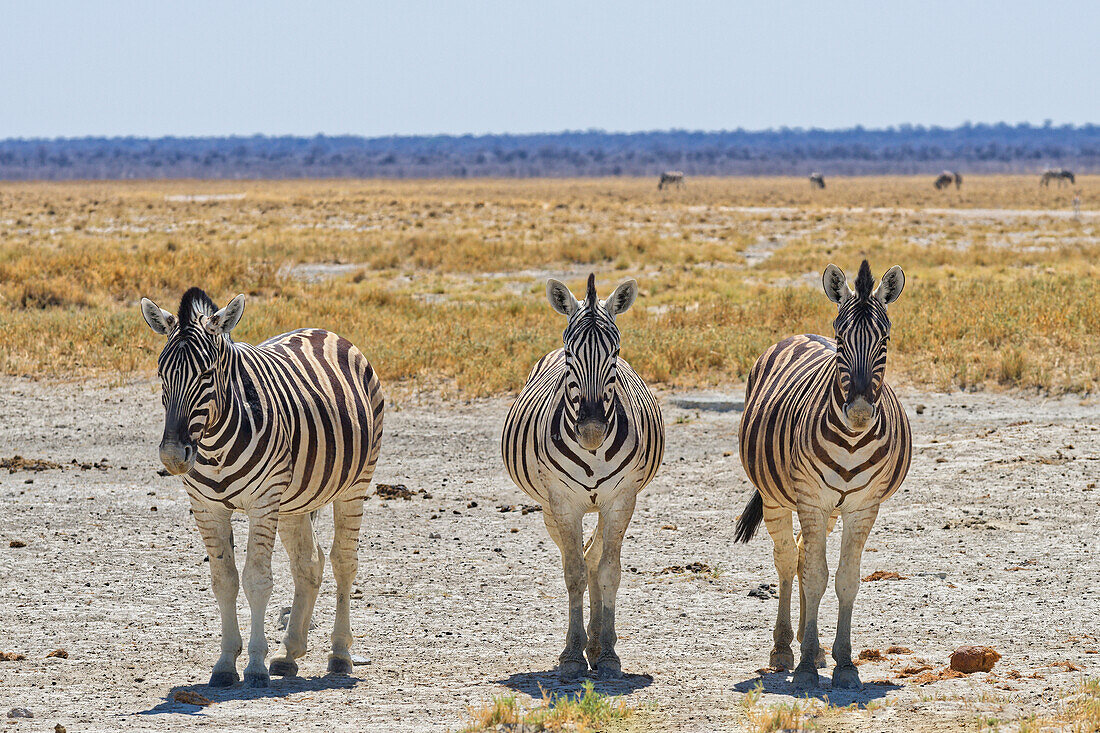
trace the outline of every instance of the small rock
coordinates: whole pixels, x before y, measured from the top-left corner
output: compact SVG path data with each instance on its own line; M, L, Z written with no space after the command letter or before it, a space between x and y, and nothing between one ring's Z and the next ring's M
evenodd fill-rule
M911 649L903 646L893 645L888 648L886 652L888 654L910 654L912 653Z
M26 708L20 707L15 707L10 710L7 715L8 719L23 718L34 718L33 713Z
M19 653L11 652L0 652L0 661L20 661L26 659L25 655Z
M915 406L915 410L916 414L921 415L925 412L926 406L923 404L919 404Z
M441 535L438 533L430 533L428 537L430 539L441 539Z
M990 671L1001 656L996 650L985 646L965 645L960 647L951 655L950 662L951 669L963 673L986 672Z
M351 659L354 666L371 665L371 659L356 654L352 654Z
M768 600L771 598L777 597L777 594L773 588L768 584L761 584L757 587L752 589L748 592L748 596L758 598L762 600Z
M55 725L54 729L55 733L66 733L66 727L59 723Z
M14 539L9 541L9 548L22 548L27 546L27 543L22 540Z
M56 658L67 659L69 655L66 650L59 648L52 651L47 654L47 658Z

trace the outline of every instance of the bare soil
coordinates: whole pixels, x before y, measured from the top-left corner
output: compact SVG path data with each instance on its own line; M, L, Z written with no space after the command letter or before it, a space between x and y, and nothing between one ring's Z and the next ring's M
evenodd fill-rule
M70 731L149 730L308 730L431 731L460 729L468 709L500 694L575 691L551 672L564 639L566 607L559 557L537 512L521 511L531 501L509 482L498 456L498 435L508 400L446 402L423 396L390 401L377 482L407 486L410 499L368 500L353 613L356 653L370 659L350 677L324 676L334 588L328 568L300 679L274 679L271 688L211 690L205 684L218 649L218 621L202 547L179 479L158 475L157 447L162 419L157 383L145 379L118 386L43 383L0 378L0 458L52 461L63 467L29 471L18 461L0 473L0 650L26 658L0 662L0 718L15 706L28 708L34 719L4 720L2 731L41 731L61 722ZM854 649L867 649L861 692L831 691L827 677L815 696L856 708L821 717L825 730L957 730L982 717L1003 719L1056 711L1058 697L1085 676L1100 675L1100 556L1096 552L1100 506L1100 408L1090 400L981 393L931 394L901 390L914 426L915 456L907 484L884 506L864 556L862 575L898 573L903 578L863 583L855 610ZM770 541L764 531L748 545L733 545L734 521L751 492L736 454L738 413L677 408L662 394L669 441L664 466L639 503L626 543L617 623L626 680L595 683L598 691L620 694L642 711L632 725L651 730L739 730L744 722L742 694L762 684L764 705L792 700L788 675L759 671L766 663L775 611ZM991 672L944 679L950 653L961 644L990 645L1003 656ZM279 549L267 626L274 650L280 609L290 603L291 585L285 554ZM830 645L837 603L830 589L823 605L823 643ZM208 707L174 701L177 692L195 692L213 701ZM323 544L330 542L331 517L320 520ZM731 386L723 397L738 402L742 390Z

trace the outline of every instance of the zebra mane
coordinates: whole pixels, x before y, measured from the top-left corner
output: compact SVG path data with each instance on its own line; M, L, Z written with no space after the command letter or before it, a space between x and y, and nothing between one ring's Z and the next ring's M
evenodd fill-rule
M588 276L586 294L584 304L590 307L598 303L598 298L595 285L595 276L593 272Z
M189 327L192 323L197 321L196 316L201 314L211 316L217 311L217 307L208 295L200 287L190 287L181 298L178 314L179 328L181 332Z
M870 268L869 263L865 258L861 265L855 283L855 292L857 297L861 300L866 300L872 297L874 281Z

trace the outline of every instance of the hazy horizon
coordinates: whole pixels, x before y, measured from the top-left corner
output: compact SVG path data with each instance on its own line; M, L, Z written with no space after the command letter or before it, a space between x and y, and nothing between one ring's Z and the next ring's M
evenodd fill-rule
M1100 48L1090 36L1100 20L1100 7L1078 1L1034 6L1023 1L963 4L941 0L911 6L844 0L826 7L810 3L736 7L719 1L682 4L635 2L517 4L498 0L469 3L418 2L384 5L332 2L304 6L291 2L221 4L208 0L184 4L110 1L92 6L69 0L11 5L0 33L0 138L338 135L381 136L523 134L586 131L728 130L889 128L907 124L954 128L965 122L1083 124L1100 121L1100 98L1090 93L1092 69L1100 67Z

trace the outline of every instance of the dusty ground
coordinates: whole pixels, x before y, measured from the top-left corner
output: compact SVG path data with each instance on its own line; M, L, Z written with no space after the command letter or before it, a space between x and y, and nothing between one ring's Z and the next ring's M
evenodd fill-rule
M18 455L64 463L64 470L0 472L0 651L26 654L25 661L0 662L0 713L26 706L36 718L0 722L0 731L41 731L61 722L70 731L195 729L226 730L455 730L468 708L501 693L569 689L550 674L563 640L566 609L558 556L537 515L497 507L531 503L506 479L496 447L506 401L447 402L410 398L391 405L377 480L429 491L431 498L368 502L353 618L357 652L371 659L350 678L323 677L332 608L332 577L326 577L300 680L276 680L268 690L211 691L204 686L217 652L217 619L203 554L179 480L157 475L156 449L162 418L156 384L146 380L115 387L52 385L5 379L0 381L0 459ZM1100 511L1100 406L1077 398L1050 399L963 393L933 395L901 391L915 428L916 455L907 484L883 509L864 557L863 571L897 571L906 579L864 583L856 606L854 648L905 646L913 651L860 667L866 685L859 694L820 689L835 704L878 702L872 708L829 714L820 721L826 729L955 730L981 716L1006 721L1034 709L1052 713L1059 695L1086 675L1100 674L1097 522ZM626 681L596 688L623 695L644 711L635 724L659 730L736 730L742 726L741 694L758 684L770 644L776 601L749 596L750 589L776 581L766 532L746 546L732 545L733 523L750 492L735 451L738 414L678 409L663 395L669 441L664 468L640 501L626 544L618 624ZM994 673L919 685L895 678L897 670L922 658L939 670L961 643L990 644L1004 655ZM279 549L267 629L274 649L276 618L292 595L285 555ZM764 674L764 705L791 700L786 676ZM216 701L205 709L169 701L179 690L194 690ZM823 607L824 642L830 643L836 604L830 589ZM693 563L706 564L702 572L661 572ZM68 659L46 658L57 647L68 651ZM327 545L332 519L320 522ZM1066 661L1084 672L1051 666Z

